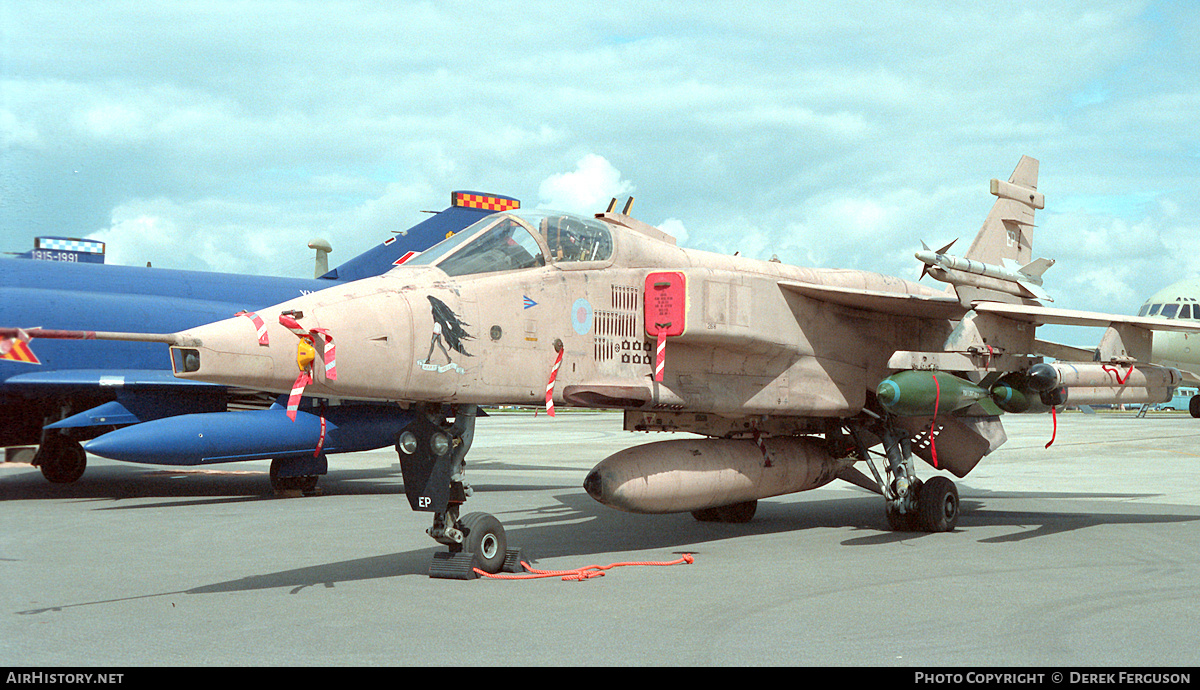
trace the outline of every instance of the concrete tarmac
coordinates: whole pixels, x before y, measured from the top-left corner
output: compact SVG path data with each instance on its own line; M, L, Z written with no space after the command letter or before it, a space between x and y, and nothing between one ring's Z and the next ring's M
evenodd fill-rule
M595 503L580 487L590 467L618 449L666 436L624 433L618 414L563 411L555 421L528 413L503 413L479 420L467 478L477 491L463 510L496 514L536 568L551 570L695 556L692 565L618 567L583 582L430 579L427 566L439 546L424 534L430 515L409 511L394 450L333 456L319 496L284 499L270 492L267 461L184 468L132 465L91 457L84 477L73 485L51 485L30 465L0 462L0 666L35 666L640 665L1054 666L1194 666L1200 658L1195 636L1200 607L1200 424L1185 413L1061 415L1052 447L1050 415L1004 417L1009 441L958 483L963 510L956 531L942 534L888 532L880 497L842 482L801 494L760 501L756 519L744 525L698 523L687 514L662 516L624 514ZM918 471L927 479L935 470L921 463Z

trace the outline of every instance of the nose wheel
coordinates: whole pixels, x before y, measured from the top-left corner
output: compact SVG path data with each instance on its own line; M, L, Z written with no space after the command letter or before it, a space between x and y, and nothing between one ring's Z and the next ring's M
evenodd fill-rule
M504 571L521 573L519 550L509 549L506 533L499 520L487 513L473 512L459 517L461 507L473 492L465 482L465 456L471 445L476 415L476 406L460 406L451 424L439 409L418 411L413 420L399 435L397 445L406 495L413 511L433 513L433 524L427 531L431 538L447 547L447 551L435 553L430 569L431 578L472 579L477 576L476 569L492 574Z

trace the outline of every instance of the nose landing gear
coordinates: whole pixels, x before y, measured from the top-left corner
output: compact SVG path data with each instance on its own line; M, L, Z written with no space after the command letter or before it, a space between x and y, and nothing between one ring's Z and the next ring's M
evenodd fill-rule
M452 424L437 408L419 410L410 424L401 431L397 444L406 495L413 511L433 513L433 524L427 531L431 538L447 546L447 551L435 553L430 569L430 577L458 579L475 579L476 569L493 574L501 572L522 572L520 551L508 548L507 536L499 520L487 513L473 512L459 517L461 506L473 492L464 480L465 456L471 445L477 411L475 405L465 405L458 408Z

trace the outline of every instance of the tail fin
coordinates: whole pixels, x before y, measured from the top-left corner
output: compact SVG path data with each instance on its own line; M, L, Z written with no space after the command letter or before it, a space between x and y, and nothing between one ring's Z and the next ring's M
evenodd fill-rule
M992 178L990 192L998 198L964 258L1001 266L1009 259L1022 266L1029 264L1032 260L1032 230L1034 226L1034 210L1044 208L1044 196L1036 191L1039 164L1037 160L1023 155L1007 183Z

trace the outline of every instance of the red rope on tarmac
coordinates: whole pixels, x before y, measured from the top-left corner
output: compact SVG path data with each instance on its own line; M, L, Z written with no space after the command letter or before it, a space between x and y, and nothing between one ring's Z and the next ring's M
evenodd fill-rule
M623 562L615 563L605 566L591 565L572 570L552 571L534 569L526 561L521 561L521 565L529 572L523 573L500 573L494 574L488 573L478 568L473 568L474 572L480 576L495 579L508 579L512 580L535 579L554 577L561 577L562 581L579 581L604 576L606 570L618 567L629 566L667 566L694 563L694 556L690 554L685 554L678 560L667 562Z

